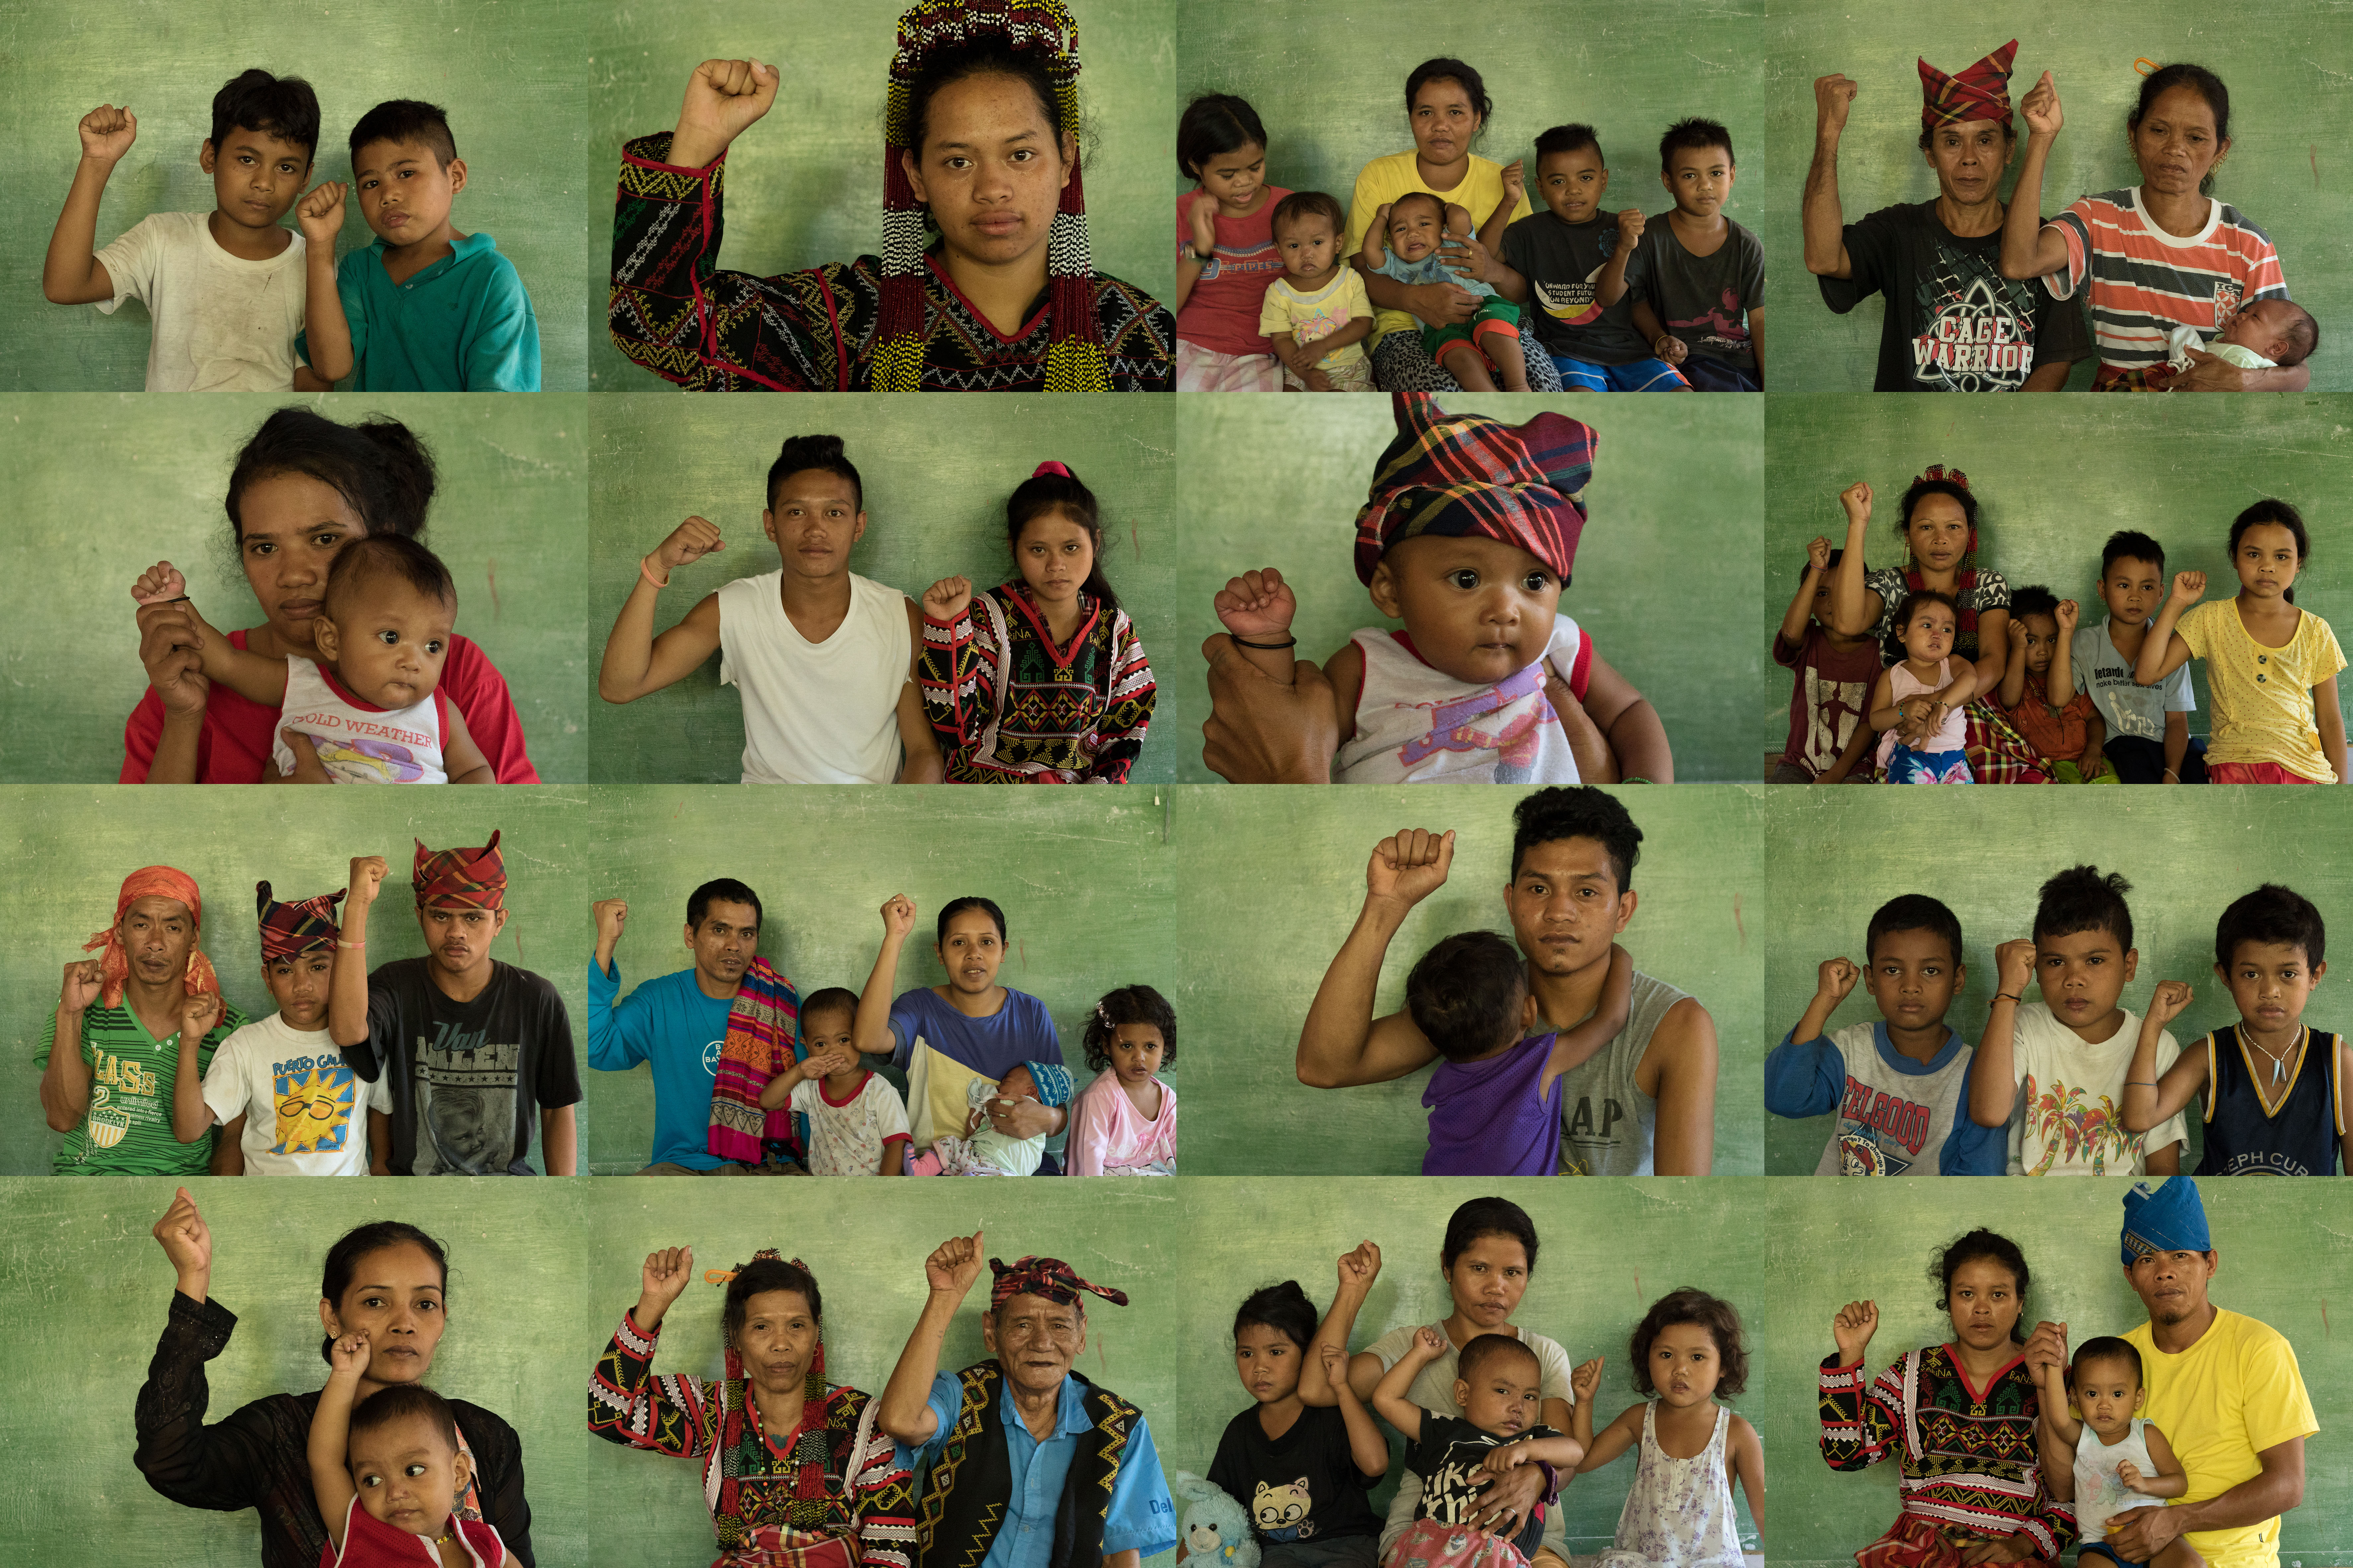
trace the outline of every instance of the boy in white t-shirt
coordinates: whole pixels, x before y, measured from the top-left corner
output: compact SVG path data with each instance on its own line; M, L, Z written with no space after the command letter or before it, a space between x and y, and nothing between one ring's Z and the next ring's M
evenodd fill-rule
M2061 871L2042 885L2031 938L2005 942L1997 950L1997 990L1972 1069L1969 1110L1978 1126L2010 1128L2010 1174L2130 1175L2179 1173L2186 1129L2179 1113L2145 1135L2126 1131L2121 1112L2128 1073L2142 1020L2117 1002L2137 968L2126 879L2085 865ZM2160 1077L2180 1052L2168 1032L2158 1041L2157 1075ZM2026 1005L2022 994L2029 982L2040 983L2043 1001Z
M768 1080L759 1100L765 1110L788 1108L808 1120L808 1173L821 1176L902 1175L911 1134L904 1104L888 1080L862 1067L852 1039L858 996L837 986L818 991L801 1003L798 1017L807 1057Z
M921 609L902 593L849 572L851 550L867 530L861 479L835 436L787 437L768 473L763 528L783 558L780 572L732 580L702 598L681 622L655 636L656 602L676 569L727 547L716 524L691 516L646 557L607 642L596 686L603 700L629 703L681 680L720 652L720 682L739 688L745 739L741 776L744 784L940 784L944 767L916 679L923 644Z
M335 907L345 895L342 890L290 902L274 901L269 881L256 889L264 983L280 1005L277 1014L239 1028L220 1044L199 1084L192 1046L185 1048L174 1091L173 1131L179 1142L195 1142L218 1124L227 1133L216 1142L213 1174L354 1176L369 1173L366 1110L390 1113L389 1083L366 1084L346 1063L328 1030L326 1016L339 939Z
M127 109L102 104L79 121L81 156L45 258L42 292L55 304L93 303L109 315L132 297L146 304L153 321L146 391L243 391L332 390L302 368L294 341L304 327L310 281L302 236L280 226L309 179L321 120L317 100L308 82L252 68L226 84L213 100L211 131L200 152L199 164L212 179L217 205L211 213L153 213L100 250L93 250L100 205L110 175L135 141L138 122ZM332 267L322 274L332 298Z
M1362 278L1341 255L1345 218L1337 202L1326 193L1310 191L1288 194L1276 206L1270 219L1271 232L1284 271L1264 292L1259 328L1282 368L1283 391L1373 392L1371 363L1362 345L1377 319Z

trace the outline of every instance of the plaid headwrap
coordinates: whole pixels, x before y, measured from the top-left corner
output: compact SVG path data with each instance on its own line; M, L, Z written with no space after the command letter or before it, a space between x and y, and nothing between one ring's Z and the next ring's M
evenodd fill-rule
M293 957L317 947L334 943L340 938L335 908L345 898L345 889L284 903L273 899L269 881L257 882L256 901L263 961Z
M1122 1308L1130 1300L1124 1292L1086 1282L1063 1260L1029 1255L1008 1266L997 1258L989 1258L989 1266L996 1277L989 1300L992 1310L1016 1295L1032 1295L1058 1304L1077 1302L1079 1291L1091 1292Z
M1995 121L2006 126L2011 122L2011 107L2008 93L2009 79L2019 44L2015 38L1957 73L1948 76L1921 58L1916 61L1924 92L1923 124L1925 129L1975 121Z
M710 1152L724 1160L757 1164L764 1161L764 1143L776 1141L801 1149L796 1119L788 1105L770 1111L760 1107L760 1096L770 1079L807 1055L798 1037L798 997L791 983L764 959L754 957L746 969L731 1009L712 1091L706 1145Z
M920 391L926 325L925 255L929 242L923 211L903 170L902 153L914 154L913 84L934 58L990 37L1005 41L1016 53L1041 53L1065 132L1076 138L1080 128L1076 79L1080 70L1075 24L1061 0L918 0L900 16L887 100L881 299L871 382L875 391ZM1050 340L1044 390L1050 392L1109 392L1110 370L1089 285L1092 271L1081 170L1074 159L1048 238Z
M1384 553L1400 540L1421 535L1486 537L1522 548L1551 568L1567 586L1587 511L1581 497L1590 476L1599 435L1590 426L1560 415L1545 412L1516 426L1479 416L1447 416L1428 393L1400 392L1392 395L1398 433L1378 459L1367 502L1356 520L1355 564L1359 579L1368 584Z
M2207 1252L2212 1249L2200 1194L2191 1177L2176 1175L2153 1191L2147 1183L2137 1183L2122 1199L2126 1213L2120 1237L2121 1261L2128 1268L2138 1258L2170 1251Z
M134 871L121 883L113 921L104 929L91 934L82 951L100 950L100 1002L109 1008L120 1005L129 975L129 961L120 937L120 923L132 901L142 896L161 896L186 905L194 923L201 928L201 898L195 879L176 868L152 865ZM192 947L184 977L185 991L187 995L219 994L218 981L207 956Z
M417 906L452 905L491 910L502 909L506 879L498 847L500 833L495 829L489 843L481 847L428 850L419 839L416 844L413 874Z

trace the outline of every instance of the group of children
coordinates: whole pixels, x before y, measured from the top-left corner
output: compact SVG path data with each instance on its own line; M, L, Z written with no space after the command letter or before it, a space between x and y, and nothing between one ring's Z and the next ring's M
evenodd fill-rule
M542 384L538 331L528 294L491 236L455 229L450 208L468 180L443 109L416 100L389 100L363 114L348 135L353 182L322 182L305 195L321 130L321 107L307 81L249 68L219 89L198 158L217 199L211 213L153 213L100 249L94 239L106 183L136 139L138 121L127 108L101 104L79 121L80 158L43 264L43 294L55 304L93 303L108 314L135 297L153 320L146 391L537 391ZM375 242L335 260L348 198L353 196ZM296 211L300 233L280 226L290 210Z
M2336 678L2347 662L2329 623L2294 604L2293 585L2312 548L2303 518L2288 502L2266 499L2235 518L2227 544L2241 589L2232 600L2201 603L2206 574L2179 572L2167 595L2164 546L2141 531L2115 531L2104 546L2097 593L2109 614L2100 626L2082 626L2080 605L2039 584L2010 590L2007 655L1998 688L1980 693L1977 668L1954 652L1958 610L1950 594L1915 588L1894 609L1894 646L1883 649L1869 634L1843 635L1830 623L1831 581L1845 552L1817 537L1772 646L1776 661L1795 670L1788 739L1771 782L1870 782L1972 783L1964 713L1973 698L1989 698L2036 754L2046 777L2065 784L2157 783L2332 784L2348 776L2345 724ZM2205 660L2214 711L2211 741L2192 740L2186 717L2195 706L2185 665ZM1869 501L1853 489L1841 496L1851 513Z
M1966 980L1960 924L1945 903L1913 893L1889 900L1871 917L1862 969L1841 956L1822 961L1813 1001L1766 1062L1766 1105L1777 1116L1836 1116L1816 1174L2172 1174L2183 1170L2187 1109L2199 1104L2204 1143L2193 1174L2326 1174L2353 1169L2348 1121L2353 1043L2304 1023L2309 994L2325 973L2325 924L2314 904L2288 888L2268 883L2230 903L2216 925L2214 970L2240 1016L2182 1049L2166 1027L2193 998L2187 983L2160 981L2144 1018L2120 1004L2138 964L2125 878L2078 865L2043 883L2031 936L1998 947L1996 988L1975 1050L1946 1019ZM1830 1017L1860 982L1880 1009L1882 1020L1826 1032ZM2029 984L2041 985L2040 1001L2024 1000Z
M1487 1530L1471 1524L1486 1485L1523 1465L1542 1464L1561 1487L1637 1449L1638 1463L1612 1544L1599 1568L1740 1568L1743 1562L1732 1482L1736 1476L1761 1528L1762 1449L1752 1426L1716 1402L1743 1391L1747 1362L1738 1314L1727 1301L1686 1287L1655 1301L1632 1332L1629 1352L1633 1388L1643 1396L1597 1432L1593 1410L1604 1362L1598 1357L1574 1369L1567 1432L1545 1424L1544 1372L1538 1350L1514 1333L1478 1333L1457 1346L1444 1326L1422 1325L1394 1357L1378 1346L1356 1357L1378 1366L1351 1369L1344 1323L1322 1322L1296 1280L1255 1290L1239 1308L1233 1327L1236 1372L1252 1402L1226 1426L1207 1480L1239 1503L1268 1568L1528 1568L1546 1535L1547 1502ZM1421 1485L1410 1523L1388 1533L1366 1497L1392 1464L1376 1414L1405 1440L1404 1462ZM1373 1375L1368 1401L1356 1384Z
M1179 390L1371 391L1375 310L1363 279L1374 275L1409 285L1451 285L1479 298L1467 320L1420 326L1422 350L1464 389L1528 391L1521 328L1532 329L1569 391L1760 390L1764 251L1754 234L1722 215L1736 178L1730 132L1704 118L1678 121L1660 142L1661 180L1675 204L1663 216L1648 218L1637 208L1603 213L1609 172L1592 126L1556 126L1535 138L1535 180L1543 209L1514 221L1525 192L1523 161L1503 168L1501 201L1481 215L1424 189L1379 205L1351 253L1348 216L1328 193L1285 190L1265 180L1268 136L1250 103L1219 93L1190 103L1177 127L1177 166L1197 186L1177 202Z

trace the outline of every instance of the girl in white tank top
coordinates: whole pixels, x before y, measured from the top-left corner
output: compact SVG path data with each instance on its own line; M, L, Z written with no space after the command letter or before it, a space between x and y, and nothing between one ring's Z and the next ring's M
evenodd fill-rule
M1744 1559L1731 1481L1736 1473L1755 1515L1761 1505L1761 1444L1749 1422L1715 1404L1716 1393L1737 1394L1745 1384L1746 1355L1736 1312L1729 1302L1685 1287L1655 1301L1631 1337L1634 1387L1652 1397L1624 1411L1594 1438L1590 1407L1602 1363L1599 1359L1577 1369L1573 1426L1588 1447L1578 1474L1601 1468L1639 1444L1639 1463L1610 1550L1601 1555L1597 1568L1742 1568ZM1667 1447L1696 1450L1680 1457Z

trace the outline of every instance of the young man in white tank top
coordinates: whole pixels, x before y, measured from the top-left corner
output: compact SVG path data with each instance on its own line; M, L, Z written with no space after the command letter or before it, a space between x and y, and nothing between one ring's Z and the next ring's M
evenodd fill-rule
M655 637L656 601L675 568L726 547L717 526L698 516L687 519L647 558L608 637L598 679L600 697L622 704L670 686L721 653L720 681L740 689L745 735L742 782L810 784L937 783L943 776L940 754L913 678L922 646L919 608L904 594L849 572L850 551L867 529L860 481L836 437L788 437L769 474L763 529L782 557L781 571L733 580L701 600L681 622Z
M1536 1030L1567 1029L1589 1017L1599 1002L1614 938L1631 920L1638 901L1629 884L1641 836L1615 797L1590 786L1561 787L1529 794L1517 805L1514 865L1504 900L1539 1012ZM1628 1026L1610 1043L1563 1073L1563 1174L1709 1174L1712 1163L1717 1047L1713 1019L1696 999L1637 971ZM1303 1029L1295 1058L1301 1081L1326 1089L1382 1082L1406 1076L1437 1059L1437 1051L1406 1012L1373 1018L1375 991L1387 949L1413 907L1446 883L1453 855L1453 833L1409 830L1381 842L1371 855L1364 910L1328 970Z

